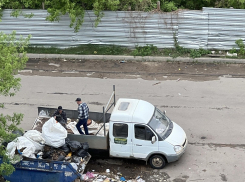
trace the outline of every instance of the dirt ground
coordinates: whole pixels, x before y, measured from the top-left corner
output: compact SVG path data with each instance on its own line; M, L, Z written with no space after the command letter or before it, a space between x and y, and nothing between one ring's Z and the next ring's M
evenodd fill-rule
M57 77L83 77L100 78L104 79L108 78L127 79L134 79L141 78L147 80L176 80L180 79L184 80L201 81L214 80L220 77L228 77L245 78L245 64L214 63L203 63L193 62L189 63L177 62L152 62L126 61L88 60L76 60L54 59L29 59L26 66L25 70L20 71L19 74L28 75L52 76Z
M147 182L162 181L167 181L170 177L167 173L159 170L154 170L150 167L149 163L147 166L145 161L142 161L134 159L123 159L115 158L111 159L107 158L101 159L101 157L92 157L89 163L87 164L85 172L90 172L99 173L100 175L104 175L108 177L114 178L114 176L121 176L125 178L126 180L135 179L140 176L143 179ZM111 173L106 173L107 168L108 170L109 168L110 172ZM184 182L185 180L181 181L179 182Z

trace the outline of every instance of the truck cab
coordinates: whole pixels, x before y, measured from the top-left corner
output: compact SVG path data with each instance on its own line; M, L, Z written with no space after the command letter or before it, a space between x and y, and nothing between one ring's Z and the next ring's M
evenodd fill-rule
M162 112L157 108L148 102L142 100L134 99L128 99L120 98L117 102L111 114L109 125L109 144L110 148L109 150L111 158L112 157L129 158L134 158L144 160L149 162L152 167L156 169L160 169L164 167L166 163L177 161L180 157L185 151L188 142L187 139L186 134L182 128L167 117L164 112Z

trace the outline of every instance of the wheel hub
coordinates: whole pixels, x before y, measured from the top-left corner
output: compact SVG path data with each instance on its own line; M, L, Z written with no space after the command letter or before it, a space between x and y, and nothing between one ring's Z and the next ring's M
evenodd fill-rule
M159 158L154 158L152 162L154 166L159 167L161 167L163 163L163 161Z

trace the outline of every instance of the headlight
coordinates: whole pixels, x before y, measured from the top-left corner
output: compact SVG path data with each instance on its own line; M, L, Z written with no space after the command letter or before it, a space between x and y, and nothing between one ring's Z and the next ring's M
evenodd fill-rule
M183 149L183 147L178 145L174 146L174 149L177 154L181 153Z

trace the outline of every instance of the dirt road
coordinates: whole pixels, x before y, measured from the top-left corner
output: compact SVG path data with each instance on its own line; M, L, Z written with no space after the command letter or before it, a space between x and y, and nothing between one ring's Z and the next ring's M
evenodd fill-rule
M151 62L121 61L83 60L76 60L54 59L29 59L25 70L19 74L30 75L50 76L59 77L86 77L97 78L128 79L141 78L147 80L173 80L177 79L198 81L202 81L213 80L217 79L221 76L227 77L244 78L245 76L245 64L205 63L191 62L193 63L169 62Z

